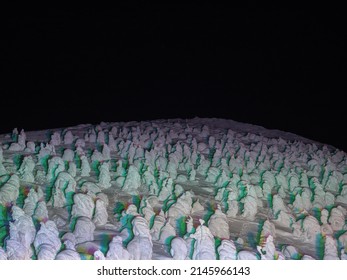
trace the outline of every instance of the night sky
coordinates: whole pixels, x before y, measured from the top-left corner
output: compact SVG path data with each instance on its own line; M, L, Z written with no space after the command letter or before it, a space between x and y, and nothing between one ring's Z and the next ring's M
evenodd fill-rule
M292 132L340 148L347 152L347 117L346 104L343 98L346 93L346 21L342 12L333 14L296 11L252 9L229 9L199 2L190 6L157 6L140 1L128 1L123 6L98 12L93 8L82 8L77 11L53 10L39 11L22 14L8 12L2 30L2 38L0 46L2 74L0 89L0 133L10 132L15 127L32 130L70 126L82 123L92 123L170 118L214 117L231 119Z

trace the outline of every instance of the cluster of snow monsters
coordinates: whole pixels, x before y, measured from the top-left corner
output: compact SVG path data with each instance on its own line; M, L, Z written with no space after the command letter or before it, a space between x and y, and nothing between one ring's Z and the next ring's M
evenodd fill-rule
M0 260L31 259L151 259L155 258L190 259L347 259L347 227L345 222L347 199L347 158L344 152L315 143L266 137L258 133L242 133L229 128L218 128L203 121L179 120L119 123L80 126L48 132L19 132L15 128L11 135L2 136L0 152ZM251 235L244 231L246 227L257 229Z

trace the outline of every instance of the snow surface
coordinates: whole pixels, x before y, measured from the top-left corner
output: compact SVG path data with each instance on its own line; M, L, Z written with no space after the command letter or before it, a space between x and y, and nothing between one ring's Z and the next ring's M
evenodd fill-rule
M296 259L312 257L316 259L344 259L347 242L347 227L345 223L347 200L347 158L345 153L331 146L319 143L294 134L230 120L193 118L186 120L178 119L117 123L85 124L73 127L24 132L0 135L0 238L0 259L55 259L100 259L104 258L121 259L157 259L186 258L203 259L220 258L219 252L223 252L223 258ZM37 232L27 237L21 235L32 222ZM14 217L14 205L18 206L23 212ZM54 224L58 231L48 229ZM44 232L46 237L42 239L39 232ZM141 254L141 249L147 251L148 255ZM14 248L22 253L14 255Z

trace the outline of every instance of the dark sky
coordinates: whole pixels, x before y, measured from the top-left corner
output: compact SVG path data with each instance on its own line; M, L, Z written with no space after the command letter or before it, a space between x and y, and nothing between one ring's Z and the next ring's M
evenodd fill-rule
M187 7L170 6L160 7L142 2L127 1L124 6L103 11L87 8L76 11L52 10L30 12L25 14L9 13L2 29L1 58L2 76L0 110L0 133L11 131L15 127L30 130L68 126L84 123L97 123L104 121L146 120L162 118L219 117L289 131L321 142L330 144L347 151L346 120L346 104L343 98L346 93L346 29L345 14L337 12L333 14L280 10L244 9L229 9L201 3Z

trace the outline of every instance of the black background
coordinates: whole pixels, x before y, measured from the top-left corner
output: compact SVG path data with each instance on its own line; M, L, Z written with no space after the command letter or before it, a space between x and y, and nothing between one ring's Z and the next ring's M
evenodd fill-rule
M346 92L346 17L340 12L322 12L252 9L229 9L199 1L189 7L175 4L162 6L140 2L128 1L116 8L98 11L92 7L71 11L57 9L24 13L8 12L2 29L1 58L2 75L0 109L0 133L10 132L15 127L31 130L113 121L147 120L161 118L217 117L288 131L347 150L345 96Z

